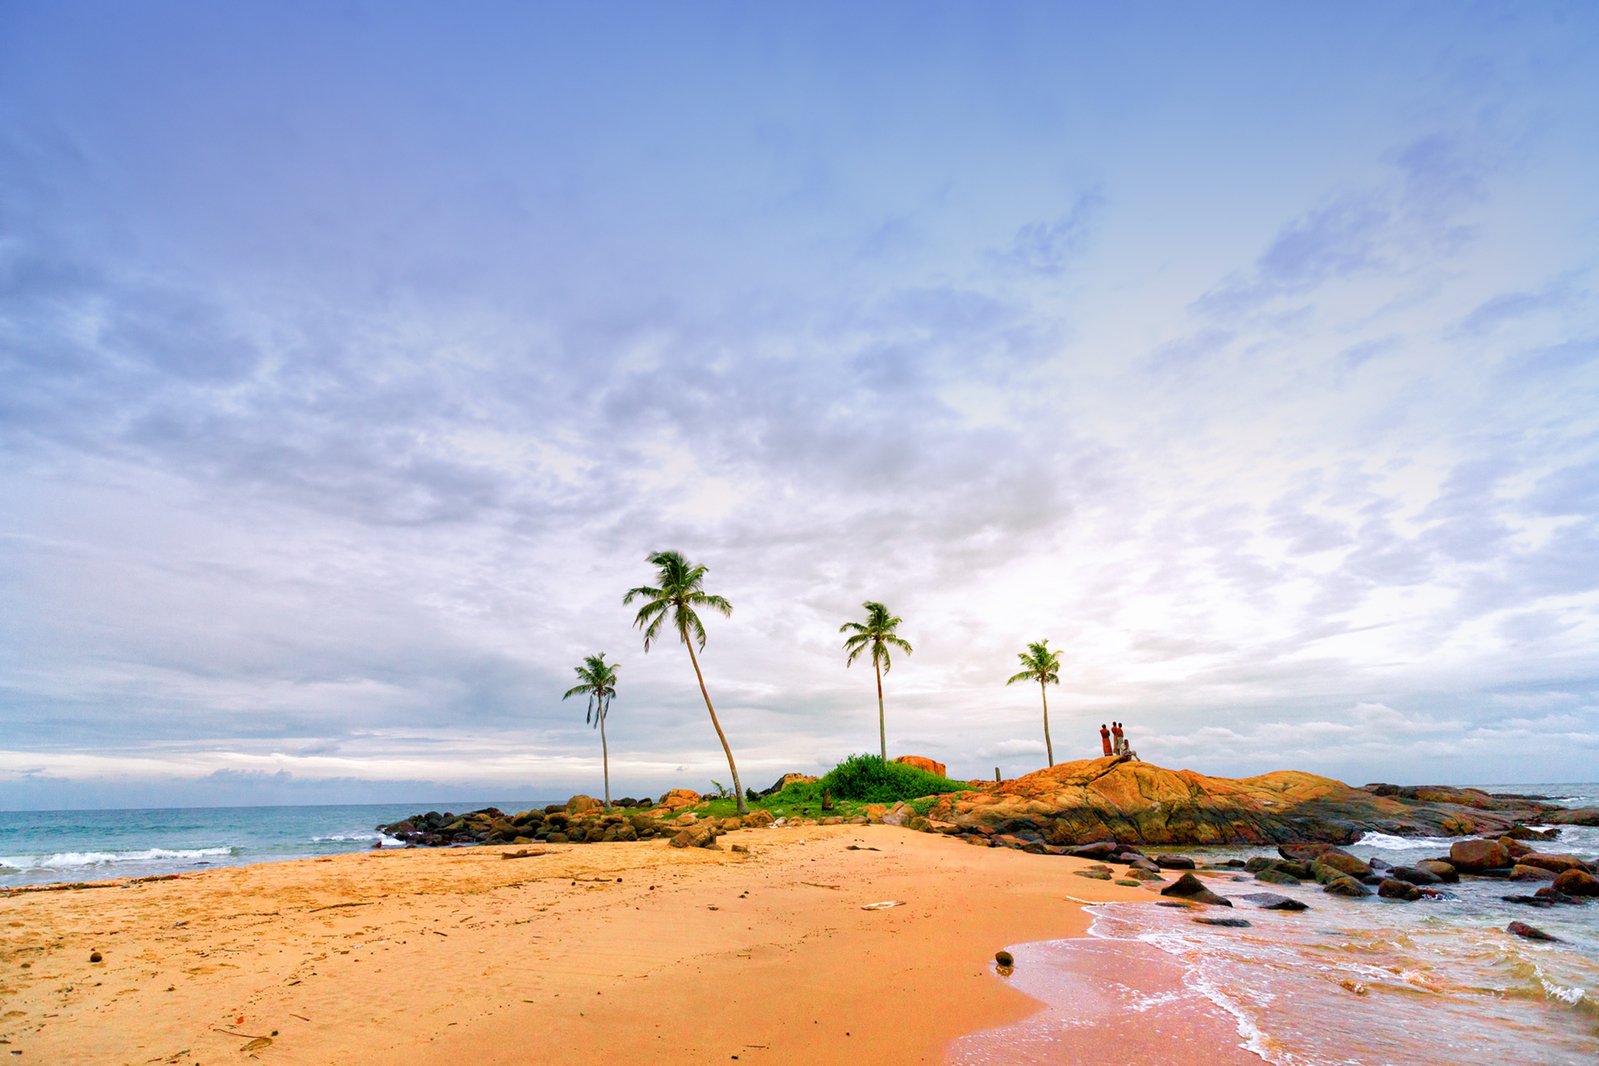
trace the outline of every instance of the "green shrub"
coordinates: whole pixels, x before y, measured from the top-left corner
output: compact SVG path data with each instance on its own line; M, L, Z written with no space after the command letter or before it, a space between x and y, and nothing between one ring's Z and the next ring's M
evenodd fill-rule
M834 798L869 803L888 803L968 789L968 786L905 764L888 762L876 755L861 754L850 756L822 777L813 787L827 790Z

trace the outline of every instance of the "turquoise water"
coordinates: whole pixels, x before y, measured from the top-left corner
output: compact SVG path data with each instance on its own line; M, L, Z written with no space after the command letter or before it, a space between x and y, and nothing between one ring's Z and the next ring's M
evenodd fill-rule
M472 802L352 805L189 808L28 812L0 812L0 887L182 872L210 867L313 857L399 844L377 833L375 827L427 810L466 811L491 806L516 812L558 801L537 799Z

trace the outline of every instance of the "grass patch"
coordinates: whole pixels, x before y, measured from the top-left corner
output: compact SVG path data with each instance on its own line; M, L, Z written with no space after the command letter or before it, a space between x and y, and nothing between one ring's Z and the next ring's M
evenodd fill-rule
M877 755L855 755L845 760L817 781L791 783L778 793L746 802L749 810L765 810L777 817L815 818L832 815L848 818L860 813L869 804L891 804L907 799L918 814L925 815L940 794L968 790L970 786L900 763L887 763ZM730 796L725 798L709 798L688 810L698 816L723 818L737 815L736 801ZM823 790L831 794L831 810L823 810Z
M829 790L835 798L868 803L891 803L969 789L967 785L902 763L888 762L876 755L859 754L850 756L822 777L817 784Z

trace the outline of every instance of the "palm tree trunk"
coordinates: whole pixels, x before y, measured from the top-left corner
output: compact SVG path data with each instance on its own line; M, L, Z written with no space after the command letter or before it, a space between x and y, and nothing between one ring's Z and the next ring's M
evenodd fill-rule
M689 652L700 688L714 727L726 755L733 781L737 810L741 815L747 813L747 804L733 756L715 712L691 643L686 638L684 642Z
M879 706L880 743L881 754L883 761L887 763L886 744L886 733L881 669L880 664L874 658L874 667L876 671L877 691Z
M1050 738L1047 699L1047 686L1041 679L1041 693L1043 700L1043 707L1044 729L1046 740L1046 748L1047 758L1050 766L1054 765L1052 753L1052 744Z
M604 771L604 787L605 809L610 810L611 802L609 787L608 760L608 748L605 727L605 711L602 705L600 713L599 723L602 742L602 756Z

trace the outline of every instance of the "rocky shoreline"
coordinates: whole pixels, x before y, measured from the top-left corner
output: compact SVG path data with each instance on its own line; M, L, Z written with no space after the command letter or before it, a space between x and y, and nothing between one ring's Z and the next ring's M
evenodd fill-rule
M1357 788L1332 779L1293 770L1240 779L1218 778L1113 756L1065 763L999 784L976 782L967 790L911 803L864 805L855 815L777 816L760 808L742 817L706 817L691 810L707 799L685 788L668 792L657 801L624 799L608 811L593 797L575 796L566 803L512 814L492 808L461 814L427 812L377 829L416 847L477 844L600 843L666 838L677 846L715 846L718 836L740 829L803 820L824 824L881 822L966 838L969 843L1049 854L1078 854L1083 846L1112 841L1135 854L1137 846L1351 844L1369 832L1401 836L1474 836L1518 842L1540 836L1531 825L1599 825L1599 808L1569 809L1537 797L1496 795L1470 788L1376 784ZM785 775L769 794L799 775Z

